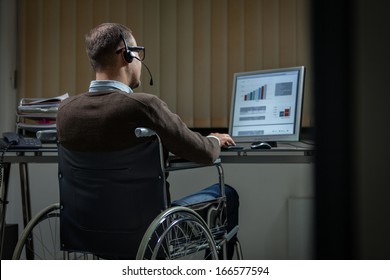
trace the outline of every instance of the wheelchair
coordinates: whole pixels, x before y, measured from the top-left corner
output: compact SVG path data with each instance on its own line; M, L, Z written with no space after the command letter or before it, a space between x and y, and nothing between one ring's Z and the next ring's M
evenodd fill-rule
M230 240L234 240L236 259L242 259L242 250L237 236L238 225L228 232L227 227L225 186L222 166L220 160L213 164L218 170L220 192L221 196L215 199L185 206L172 206L166 184L166 172L183 169L166 162L160 137L148 128L138 128L134 131L137 137L148 137L145 141L130 150L97 154L71 151L58 145L60 201L41 210L27 225L22 232L14 251L13 259L34 259L43 260L66 259L126 259L151 260L226 259L227 255L226 245ZM196 168L206 166L187 162L184 168Z

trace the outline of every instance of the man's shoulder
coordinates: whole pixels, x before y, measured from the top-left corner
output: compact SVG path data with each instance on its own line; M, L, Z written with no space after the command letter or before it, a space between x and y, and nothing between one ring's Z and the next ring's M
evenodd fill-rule
M59 108L60 109L61 109L68 104L73 102L75 100L79 99L82 95L83 94L79 94L77 95L69 96L69 97L61 101Z
M68 98L61 102L60 106L59 111L71 109L78 109L85 106L91 103L104 103L108 99L124 106L137 106L152 108L161 108L164 102L160 98L155 95L147 93L128 93L120 91L110 91L112 92L98 93L98 94L87 92L72 96Z
M125 96L130 99L138 101L140 103L147 105L148 107L151 106L158 105L156 106L161 106L162 103L165 103L159 97L153 94L140 92L138 93L132 92L134 93L127 94L129 93L121 93Z
M148 93L140 92L134 92L129 94L127 93L123 93L123 95L128 96L126 97L133 98L139 100L160 100L156 95Z

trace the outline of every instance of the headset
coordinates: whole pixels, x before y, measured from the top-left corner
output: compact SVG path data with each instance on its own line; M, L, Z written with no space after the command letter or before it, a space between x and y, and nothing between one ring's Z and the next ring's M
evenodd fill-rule
M125 47L125 49L123 53L125 61L128 63L131 63L135 57L129 49L123 34L121 30L120 32L120 36L124 43Z
M136 56L133 55L127 44L123 34L121 30L120 31L120 38L122 39L125 46L125 49L123 53L124 58L127 63L131 63L132 62L134 58L140 61L142 64L147 70L150 76L150 86L154 85L153 84L153 80L151 72L145 63Z

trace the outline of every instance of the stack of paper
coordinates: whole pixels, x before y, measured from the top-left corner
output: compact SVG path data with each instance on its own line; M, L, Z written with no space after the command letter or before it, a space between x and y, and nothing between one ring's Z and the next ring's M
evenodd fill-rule
M16 123L18 132L25 135L25 132L34 132L45 130L56 130L56 118L60 102L69 97L68 93L65 94L60 96L49 98L25 98L21 99L19 105L17 109L17 123Z

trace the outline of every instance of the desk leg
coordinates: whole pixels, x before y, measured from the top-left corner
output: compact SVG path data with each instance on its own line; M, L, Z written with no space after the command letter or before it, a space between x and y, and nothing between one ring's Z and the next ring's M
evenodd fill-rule
M27 163L21 162L23 163L19 163L20 179L21 192L22 200L22 205L23 217L24 227L26 227L28 223L31 219L31 208L30 191L28 173L28 167ZM33 243L32 239L28 239L28 245L26 244L30 249L31 247L31 252L33 252ZM32 259L34 258L33 254L31 255L26 256L27 259Z
M0 246L0 259L2 258L3 252L4 238L6 222L5 223L6 213L6 204L9 202L7 201L8 195L8 184L11 164L9 163L3 163L1 167L2 169L0 173L0 176L2 176L1 180L0 193Z
M26 227L27 223L31 220L31 208L30 195L30 191L28 175L28 170L27 163L19 163L20 173L20 181L22 201L24 227Z

